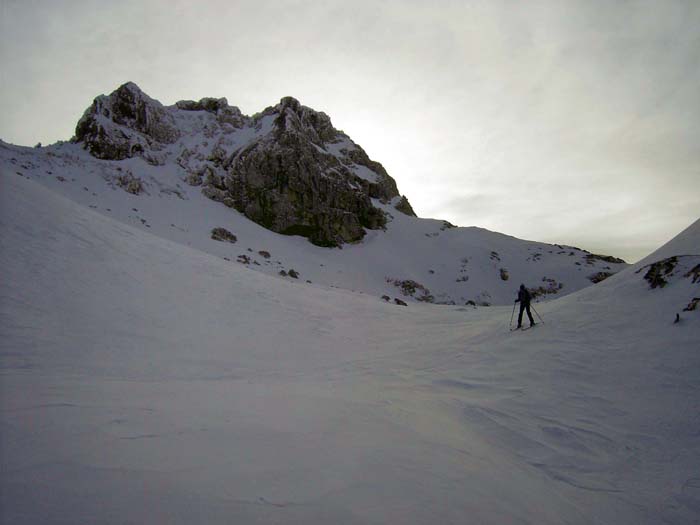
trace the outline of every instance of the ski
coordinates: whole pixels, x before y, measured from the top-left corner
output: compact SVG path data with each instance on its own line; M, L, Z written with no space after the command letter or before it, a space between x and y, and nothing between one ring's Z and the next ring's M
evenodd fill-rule
M537 324L525 327L517 328L518 327L512 328L510 330L511 332L518 331L526 331L532 328L538 324L536 323Z

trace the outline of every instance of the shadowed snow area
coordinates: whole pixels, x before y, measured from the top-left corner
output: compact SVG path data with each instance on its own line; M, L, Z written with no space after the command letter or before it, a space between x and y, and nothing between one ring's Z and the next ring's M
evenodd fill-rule
M151 234L87 209L22 176L4 174L0 179L0 262L4 271L0 286L0 519L5 524L145 523L422 524L436 523L627 524L690 523L700 515L700 311L682 311L700 289L692 271L700 253L700 221L693 225L660 253L596 285L554 301L534 305L546 322L524 332L509 332L510 306L477 309L412 303L403 309L374 297L277 278ZM668 284L651 290L644 266L673 255L686 255L665 278Z

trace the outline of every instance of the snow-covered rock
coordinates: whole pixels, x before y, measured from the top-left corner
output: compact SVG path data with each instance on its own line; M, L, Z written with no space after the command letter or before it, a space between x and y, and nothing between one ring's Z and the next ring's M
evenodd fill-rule
M297 100L287 96L276 106L265 111L262 116L274 117L273 131L235 153L225 163L226 173L224 184L226 191L233 201L233 206L253 221L279 233L305 236L318 246L336 246L361 240L365 234L365 228L375 230L385 226L385 214L371 202L368 182L353 174L337 157L324 150L326 142L335 141L338 133L332 126L327 116L300 105Z
M627 265L619 259L591 254L579 248L526 241L475 227L459 228L444 221L416 217L406 196L401 196L394 179L343 132L334 128L329 117L289 97L253 116L246 116L223 98L207 98L164 106L144 93L133 83L127 83L108 96L98 97L80 121L73 141L36 149L0 143L0 170L5 174L19 173L101 213L161 236L272 275L295 268L307 284L331 286L373 295L446 304L511 305L521 282L543 299L566 295L615 274ZM219 226L237 233L237 244L212 242L210 232ZM413 282L421 292L405 295L396 282ZM261 250L275 255L270 260L256 256Z
M158 102L142 92L136 84L129 82L124 84L108 96L102 95L96 98L77 124L74 141L81 143L96 158L107 160L120 160L140 154L147 159L155 159L147 154L161 150L164 144L171 144L177 140L179 133L171 113Z
M379 163L371 161L362 149L333 127L329 116L302 105L293 97L286 97L254 118L243 116L238 108L229 106L225 98L205 98L198 101L180 101L168 108L143 93L134 83L128 82L109 95L97 97L78 123L74 140L98 159L117 160L138 156L153 164L165 164L169 158L178 159L180 166L188 171L187 182L198 186L202 169L208 169L211 175L204 182L203 192L209 198L235 208L252 220L275 232L304 236L319 246L336 246L361 240L366 229L378 229L385 225L384 213L372 204L372 198L388 201L399 196L396 184ZM193 128L177 125L194 121L182 112L207 113L209 118L200 119ZM415 215L408 201L404 196L396 208L402 212ZM189 141L175 142L183 135L189 135ZM326 149L327 144L337 146L332 152ZM206 157L200 152L208 149Z

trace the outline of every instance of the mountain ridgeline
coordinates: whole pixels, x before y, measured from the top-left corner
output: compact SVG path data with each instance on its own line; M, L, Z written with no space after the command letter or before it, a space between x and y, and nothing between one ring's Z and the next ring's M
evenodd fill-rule
M303 105L290 96L250 117L222 98L187 99L166 107L129 82L107 95L98 96L79 119L72 141L32 148L0 143L0 168L4 174L31 179L93 211L161 237L251 269L307 285L337 288L371 295L396 305L417 302L478 306L511 304L521 282L541 299L562 296L595 284L628 267L622 260L570 246L529 241L477 227L457 227L444 220L417 218L406 197L400 194L394 179L345 133L336 129L328 116Z
M168 108L145 94L133 83L126 83L109 95L97 97L78 123L73 141L80 143L96 158L104 160L121 160L137 156L154 165L163 165L173 158L188 173L186 181L193 186L201 186L205 196L239 211L255 222L277 233L305 236L315 245L332 247L361 240L365 234L365 229L374 230L386 227L386 217L383 211L373 205L372 199L379 199L403 213L415 215L406 197L400 196L396 184L380 163L371 160L363 150L341 131L335 129L327 115L302 105L293 97L285 97L279 103L251 117L243 115L237 107L228 105L226 98L205 98L198 101L181 101Z

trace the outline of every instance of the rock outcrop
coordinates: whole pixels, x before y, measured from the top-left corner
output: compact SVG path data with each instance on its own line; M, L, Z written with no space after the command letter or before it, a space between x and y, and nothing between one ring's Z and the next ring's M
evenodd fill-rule
M375 199L408 215L416 216L406 197L399 194L396 184L380 163L371 160L363 149L342 132L334 128L328 115L302 105L293 97L285 97L277 104L252 117L247 117L223 98L204 98L199 101L183 100L168 108L147 96L134 83L126 83L108 96L97 97L78 123L73 141L80 143L95 157L107 160L119 160L139 156L152 164L164 164L170 156L186 173L180 178L191 186L201 186L204 196L239 211L252 220L273 231L283 234L306 236L315 245L333 247L362 240L366 229L382 229L386 223L385 213L373 203Z
M237 243L237 237L227 229L222 227L217 227L211 230L211 239L222 242Z
M87 109L77 125L73 141L82 142L87 150L95 157L107 160L120 160L142 154L149 150L161 150L163 144L171 144L178 139L179 133L172 115L160 102L152 99L142 92L134 83L128 82L120 87L108 96L102 95L94 99L93 104Z
M358 241L365 235L364 228L375 229L383 227L385 223L384 213L372 204L370 182L353 173L343 160L325 150L326 144L338 142L339 132L333 128L327 116L300 105L294 98L286 97L279 105L264 111L263 116L274 116L273 131L234 154L228 163L223 184L234 207L256 222L274 231L285 234L303 235L315 244L323 246L338 246L346 242ZM375 193L386 199L394 196L382 186L375 184Z

